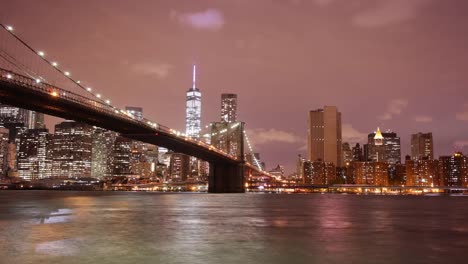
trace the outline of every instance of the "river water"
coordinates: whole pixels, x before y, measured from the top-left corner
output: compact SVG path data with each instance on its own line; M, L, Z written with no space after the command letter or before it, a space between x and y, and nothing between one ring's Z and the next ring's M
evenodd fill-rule
M0 196L0 263L165 263L337 263L468 263L468 197L441 196L437 197L411 196L369 196L326 194L216 194L105 192L14 191L1 191Z

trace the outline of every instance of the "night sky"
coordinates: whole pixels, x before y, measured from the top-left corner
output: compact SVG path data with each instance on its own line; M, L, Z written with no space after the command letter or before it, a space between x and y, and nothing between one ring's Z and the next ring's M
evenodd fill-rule
M298 153L306 153L307 111L335 104L342 113L343 142L365 142L366 136L379 126L383 130L392 129L402 138L402 156L408 154L410 134L417 132L433 132L436 156L450 154L455 150L468 150L468 1L462 0L190 0L151 0L145 1L77 0L0 0L0 22L15 26L15 32L34 47L42 50L69 69L73 75L94 87L120 107L127 105L143 107L147 118L176 129L185 130L185 92L191 85L191 64L198 64L198 86L202 92L202 124L220 120L220 94L226 92L239 95L238 118L245 122L252 141L269 169L279 163L292 172ZM49 118L49 129L55 120Z

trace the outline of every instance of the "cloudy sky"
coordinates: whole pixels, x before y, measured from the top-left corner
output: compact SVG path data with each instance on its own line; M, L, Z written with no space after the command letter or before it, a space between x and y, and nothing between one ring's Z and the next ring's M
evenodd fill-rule
M251 138L269 168L283 163L291 172L298 153L305 153L308 111L328 105L336 105L342 113L344 142L364 142L366 135L380 126L382 130L392 129L402 137L403 155L408 154L410 133L431 131L434 135L436 155L449 154L458 149L468 150L468 1L460 0L149 0L130 1L124 0L18 0L12 1L0 0L0 19L2 23L14 25L17 33L38 49L42 49L72 71L73 75L93 86L119 106L143 106L146 117L174 128L184 130L185 93L191 84L191 64L196 63L199 67L198 85L203 94L202 123L220 120L220 95L224 92L238 93L239 99L238 117L246 123Z

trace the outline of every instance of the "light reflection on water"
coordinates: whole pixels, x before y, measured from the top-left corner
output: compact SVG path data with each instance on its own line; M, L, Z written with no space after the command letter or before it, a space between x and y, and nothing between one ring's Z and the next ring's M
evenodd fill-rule
M195 194L117 193L96 192L6 191L0 193L0 263L273 263L436 263L465 262L468 255L468 210L468 198L440 196L436 197L327 195Z

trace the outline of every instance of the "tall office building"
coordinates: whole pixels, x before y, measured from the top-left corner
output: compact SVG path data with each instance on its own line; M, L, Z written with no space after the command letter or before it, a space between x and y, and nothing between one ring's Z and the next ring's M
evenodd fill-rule
M434 156L433 155L433 138L432 133L428 132L430 133L422 133L412 134L411 137L411 158L414 160L426 158L430 160L433 160Z
M121 136L118 136L115 141L114 145L113 154L113 176L126 176L131 175L131 156L132 140Z
M224 122L230 123L237 122L237 95L235 94L226 93L221 95L221 121Z
M193 65L193 80L192 87L187 91L186 102L186 135L189 137L198 139L200 137L201 125L201 94L200 90L196 86L196 65Z
M55 132L50 138L47 148L47 159L51 160L52 164L52 177L71 177L75 178L86 177L91 177L92 145L92 136L94 128L86 124L68 120L55 125Z
M189 171L188 170L189 166L190 158L188 155L181 153L174 153L171 155L171 159L169 169L169 175L172 182L185 182L187 179L189 175Z
M143 108L141 107L127 106L126 105L125 110L136 118L136 119L141 120L143 119Z
M353 161L364 161L363 150L359 143L355 143L357 144L352 148Z
M117 135L115 132L99 128L97 128L92 135L92 154L91 177L102 178L109 176L112 176L113 170L113 151L115 142Z
M365 145L365 160L368 161L382 162L386 162L390 164L397 164L401 163L401 148L400 139L395 132L388 131L383 133L379 130L381 129L377 127L377 131L368 135L368 144Z
M342 144L342 154L343 164L345 164L345 165L353 161L353 153L352 151L349 143L346 142Z
M27 111L27 120L26 127L29 129L45 129L46 126L45 125L44 114L42 113L37 112L33 111Z
M308 147L308 157L310 161L315 161L320 160L333 163L337 167L342 166L342 139L341 118L341 114L335 106L326 106L322 109L319 109L309 112Z
M47 152L46 152L49 133L47 129L28 129L21 135L19 144L17 161L18 175L25 180L35 180L50 177L50 162L46 156Z

